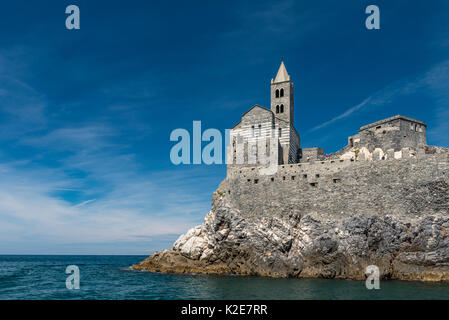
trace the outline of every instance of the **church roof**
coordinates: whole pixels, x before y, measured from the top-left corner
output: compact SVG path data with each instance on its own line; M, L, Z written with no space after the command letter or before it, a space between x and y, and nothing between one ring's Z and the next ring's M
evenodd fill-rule
M375 122L361 127L359 130L359 132L376 126L398 119L404 120L420 124L424 126L426 126L426 124L422 121L411 118L405 116L399 115L397 115L392 117Z
M282 61L278 71L276 77L274 81L272 79L272 84L273 82L275 83L287 81L290 81L290 77L287 71L283 62L284 61Z
M261 106L257 104L256 104L252 107L242 115L242 118L248 113L255 108L259 108L263 110L264 111L272 112L271 110Z
M271 110L261 106L257 104L255 105L245 112L241 117L243 119L247 113L248 114L251 111L256 108L258 108L263 109L261 110L271 113L273 112ZM241 123L241 121L240 121L231 128L233 129Z

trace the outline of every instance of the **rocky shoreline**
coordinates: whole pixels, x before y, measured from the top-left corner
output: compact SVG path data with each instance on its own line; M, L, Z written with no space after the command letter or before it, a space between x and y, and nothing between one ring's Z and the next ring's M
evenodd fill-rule
M176 241L172 249L155 253L132 268L136 270L145 270L153 272L176 273L231 274L276 277L293 277L365 280L365 270L368 265L376 265L379 269L381 279L449 281L449 217L445 214L426 214L407 216L355 215L332 217L314 212L303 214L298 210L292 209L288 215L272 213L261 216L246 216L231 206L225 192L221 192L220 189L214 193L212 210L206 216L203 224L190 230ZM433 191L433 196L445 206L449 205L449 186L446 182Z

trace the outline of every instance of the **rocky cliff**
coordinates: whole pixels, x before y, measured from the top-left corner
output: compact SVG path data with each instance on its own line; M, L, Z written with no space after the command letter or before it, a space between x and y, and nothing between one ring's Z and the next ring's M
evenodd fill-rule
M378 265L382 278L413 280L449 280L449 165L447 149L439 149L434 154L410 155L401 159L392 158L381 161L355 161L351 160L281 167L275 175L262 177L249 168L247 172L229 173L213 196L212 209L206 216L203 224L190 230L176 241L172 249L156 253L134 267L134 269L158 272L190 273L234 274L280 277L310 277L364 279L367 265Z

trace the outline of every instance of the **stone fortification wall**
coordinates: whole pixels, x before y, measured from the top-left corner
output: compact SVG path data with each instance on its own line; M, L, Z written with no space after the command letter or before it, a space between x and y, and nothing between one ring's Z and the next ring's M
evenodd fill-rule
M275 213L287 216L296 210L303 214L312 213L329 216L333 219L354 214L379 215L419 215L421 212L443 214L449 213L449 156L448 149L435 149L429 148L418 150L405 148L399 152L383 155L382 150L373 153L370 157L360 156L355 159L345 158L307 163L279 165L277 173L270 175L260 175L259 171L260 167L242 168L235 167L228 171L228 176L219 188L226 196L233 207L238 209L245 217L263 216Z
M406 148L398 151L386 152L381 158L382 149L371 153L366 151L354 159L344 158L308 163L279 165L276 173L272 175L261 175L258 167L228 168L228 175L213 195L212 209L206 216L203 224L190 230L176 241L172 250L166 250L156 253L133 268L157 272L231 274L257 275L276 277L308 277L353 279L364 280L367 265L377 265L381 279L449 281L449 149L434 147L426 147L416 150Z

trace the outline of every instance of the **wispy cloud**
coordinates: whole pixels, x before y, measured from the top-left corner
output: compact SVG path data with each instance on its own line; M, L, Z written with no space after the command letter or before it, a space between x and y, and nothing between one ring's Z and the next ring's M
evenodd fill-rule
M80 203L72 207L77 208L85 206L90 203L94 202L97 199L89 199L91 200L87 200Z
M40 129L45 126L46 120L44 113L46 104L45 97L23 82L10 76L5 76L0 74L0 113L2 116L3 122L0 133L0 139L20 136L23 133Z
M423 78L423 84L430 90L435 100L435 109L434 113L435 123L433 127L428 132L428 133L432 140L441 145L449 146L449 60L446 60L429 71Z
M227 31L222 34L222 40L235 42L244 40L247 45L234 48L242 54L251 54L251 63L258 64L265 62L261 55L254 55L254 49L256 45L258 50L269 51L278 51L279 41L288 45L310 34L315 30L322 28L324 23L329 23L328 21L333 11L326 11L316 7L312 7L293 0L280 0L282 1L270 2L250 3L243 9L236 10L234 18L236 19L235 27ZM273 39L273 41L267 41L267 39ZM275 42L277 46L273 45Z
M321 129L330 125L337 121L348 117L365 106L371 99L373 98L369 97L364 100L364 101L357 105L350 108L341 114L317 126L316 126L309 130L309 132L313 132L317 130Z
M148 246L141 254L162 244L160 239L171 239L169 235L179 235L200 222L210 208L210 193L203 186L213 186L218 178L210 175L210 170L192 167L154 170L148 170L136 160L136 156L121 135L121 123L111 124L100 119L70 123L52 121L46 97L16 76L0 76L0 110L2 114L0 126L1 139L12 140L15 149L25 148L25 153L16 155L9 160L0 153L0 253L39 253L54 252L65 253L76 252L85 245L91 247L86 253L98 253L109 252L119 243L137 243L145 239ZM128 253L126 247L113 253ZM36 246L40 248L38 252L32 250ZM105 248L107 243L111 244L109 250Z
M171 178L167 173L142 174L139 178L137 173L130 170L108 176L105 171L97 172L91 167L95 179L101 179L101 188L106 188L99 198L85 200L76 205L53 194L61 186L79 185L79 181L64 175L65 168L57 170L31 170L17 169L7 163L0 166L0 251L4 252L10 250L11 244L24 242L31 237L34 243L40 240L47 244L48 249L71 243L75 246L85 243L91 243L94 249L96 243L123 241L137 241L143 237L151 237L182 233L199 222L198 217L203 217L209 208L198 189L189 191L184 186L193 183L188 176L207 178L206 172L199 172L192 168L189 172L178 172L176 177ZM95 187L89 188L84 182L75 191L87 194L100 191ZM178 179L182 183L175 183Z
M348 109L339 115L316 126L308 131L313 132L322 129L351 116L368 107L372 107L381 108L396 101L401 97L414 94L418 92L428 95L434 102L434 108L429 110L434 116L434 125L428 132L433 141L449 146L449 59L434 66L426 72L416 77L399 80L372 94L360 103Z

